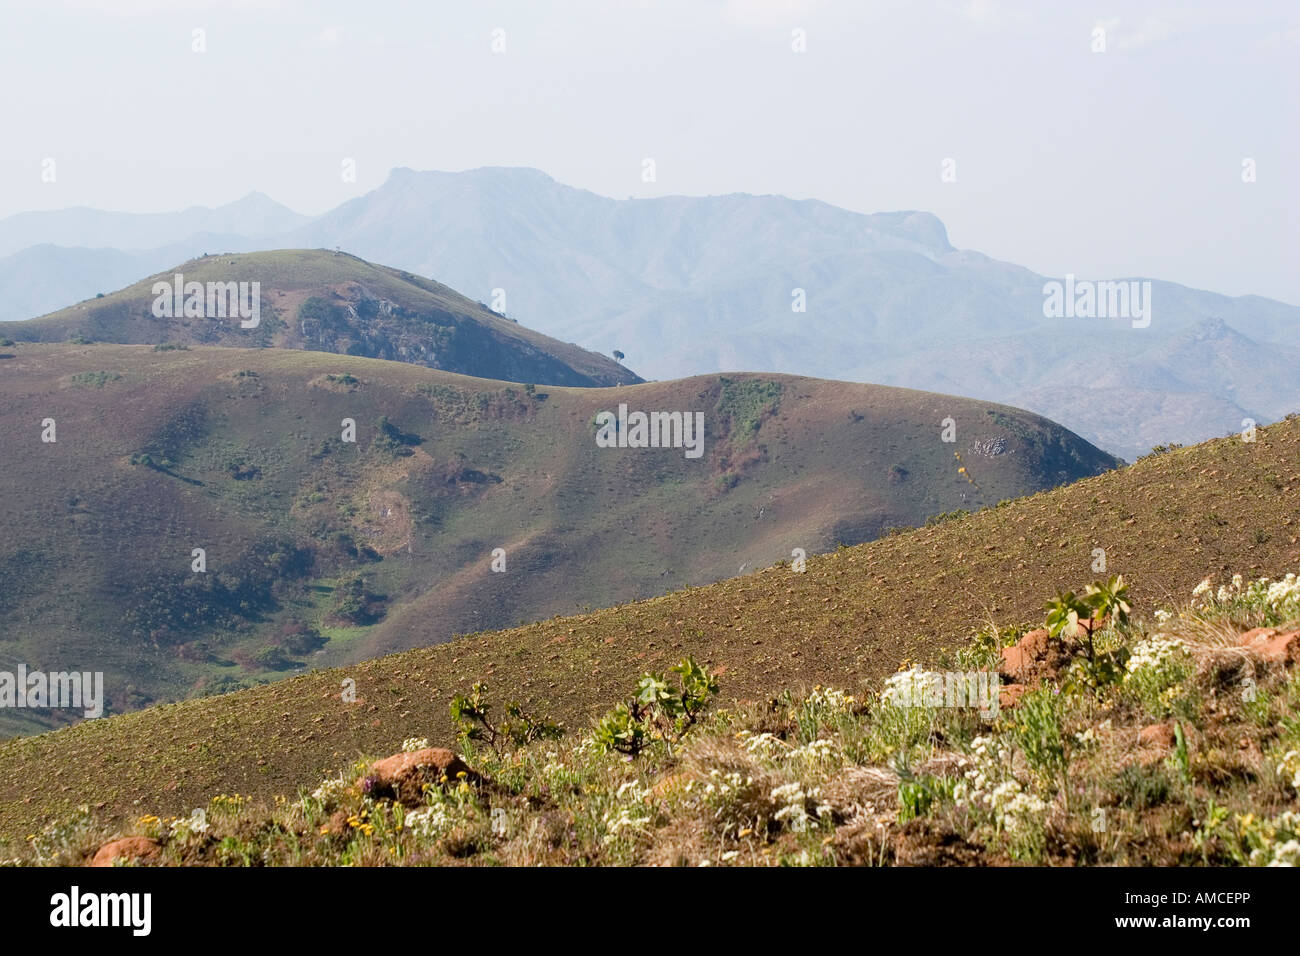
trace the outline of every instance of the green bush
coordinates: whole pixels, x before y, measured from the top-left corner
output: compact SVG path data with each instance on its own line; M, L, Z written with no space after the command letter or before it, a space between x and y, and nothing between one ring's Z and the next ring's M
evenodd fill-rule
M519 702L511 701L506 706L504 720L494 724L489 715L492 706L487 699L487 685L483 682L476 682L468 695L456 694L450 704L451 717L462 742L483 741L499 756L511 749L519 749L537 740L557 739L563 735L563 728L554 721L528 713Z
M618 705L598 722L593 732L593 740L600 749L631 755L639 754L653 739L663 740L669 749L685 735L718 690L718 681L690 657L686 657L668 673L677 677L675 685L664 675L648 672L640 678L635 696L630 701Z

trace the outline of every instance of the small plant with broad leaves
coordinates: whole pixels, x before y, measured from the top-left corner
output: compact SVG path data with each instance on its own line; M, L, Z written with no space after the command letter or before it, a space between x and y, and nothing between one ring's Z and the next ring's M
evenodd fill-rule
M450 705L451 718L463 742L485 742L499 757L510 750L516 750L538 740L557 739L563 734L563 728L551 720L528 713L519 702L513 701L505 704L505 718L495 723L488 715L493 706L487 701L487 684L478 681L473 686L469 695L458 694L454 696Z
M686 657L666 675L648 672L640 678L635 694L630 701L618 705L598 722L593 732L593 740L601 749L636 756L653 740L663 740L670 751L696 722L711 698L718 693L718 681L692 658ZM673 683L669 675L678 678Z
M651 741L645 723L634 714L628 704L620 703L597 722L593 732L593 740L602 750L634 756L639 755Z
M1109 578L1104 582L1097 582L1087 587L1084 598L1094 618L1105 618L1115 627L1126 625L1131 609L1128 600L1128 586L1123 577L1117 575Z
M1088 586L1081 596L1071 591L1063 592L1045 605L1046 615L1045 625L1052 637L1082 637L1086 640L1087 666L1083 668L1082 683L1093 687L1113 681L1121 672L1124 661L1112 658L1098 660L1095 637L1102 629L1103 621L1114 629L1127 624L1131 608L1128 602L1128 586L1121 576L1113 576L1102 582L1096 582Z
M1059 594L1045 605L1046 615L1046 627L1052 637L1075 636L1081 629L1079 622L1081 616L1086 618L1090 611L1088 604L1071 590Z

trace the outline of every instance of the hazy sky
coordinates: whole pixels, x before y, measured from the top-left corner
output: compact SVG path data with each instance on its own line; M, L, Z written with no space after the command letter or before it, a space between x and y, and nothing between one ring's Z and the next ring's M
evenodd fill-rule
M486 165L533 165L563 182L612 196L749 192L818 198L859 211L927 209L945 220L953 243L1050 274L1154 276L1231 294L1257 293L1300 304L1300 5L1295 2L999 2L995 0L519 0L367 0L1 0L0 214L77 205L144 212L225 203L257 189L304 213L319 213L381 184L392 166L454 170ZM355 157L357 182L341 182L341 162ZM642 182L642 159L655 159L657 182ZM55 159L56 182L41 182L42 162ZM1257 182L1242 182L1242 162L1254 159ZM940 181L946 158L955 160L956 182ZM1092 52L1096 27L1105 30L1106 52ZM795 29L806 31L806 53L792 50ZM195 28L205 30L206 52L193 52Z

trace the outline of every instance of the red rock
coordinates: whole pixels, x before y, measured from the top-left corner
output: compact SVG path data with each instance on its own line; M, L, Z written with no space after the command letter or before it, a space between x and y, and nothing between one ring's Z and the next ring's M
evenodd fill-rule
M1000 688L999 695L999 709L1012 709L1017 705L1027 689L1024 684L1014 683L1010 683Z
M151 838L138 836L115 839L100 847L91 860L90 867L113 867L115 859L122 859L131 862L147 861L153 858L159 850L159 844Z
M424 786L454 784L463 779L474 784L481 782L481 778L452 751L445 748L428 748L417 751L397 754L373 763L362 782L363 791L378 797L389 797L410 806L424 803Z
M1247 646L1258 639L1266 639L1272 637L1276 632L1276 628L1264 627L1258 627L1246 631L1238 636L1238 645Z
M1141 729L1138 734L1138 741L1140 746L1158 747L1164 749L1172 749L1176 741L1174 726L1170 723L1162 723L1147 726Z
M1296 631L1280 634L1274 628L1256 628L1242 634L1239 638L1239 643L1258 654L1266 662L1290 666L1300 660L1300 631Z
M1032 665L1046 657L1049 649L1049 632L1045 629L1037 629L1028 632L1014 645L1000 649L1001 659L998 670L1001 675L1014 681L1018 681L1028 676L1033 669Z

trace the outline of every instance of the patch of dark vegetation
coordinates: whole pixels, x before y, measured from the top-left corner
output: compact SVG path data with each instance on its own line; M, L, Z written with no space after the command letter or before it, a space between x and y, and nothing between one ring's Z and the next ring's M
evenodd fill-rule
M1037 423L1016 418L997 409L987 408L985 412L997 426L1016 436L1029 452L1031 460L1037 461L1040 475L1052 486L1063 485L1080 477L1118 468L1123 463L1113 456L1078 440L1077 436L1060 426L1044 420Z
M312 573L315 561L313 551L288 539L268 539L230 560L214 553L207 554L208 569L200 573L188 569L167 571L127 563L110 569L108 586L121 599L123 629L133 638L145 640L155 647L168 647L187 642L220 628L235 629L259 621L278 608L282 597L294 591L294 585Z
M345 308L321 296L310 296L300 305L297 315L300 330L305 337L313 341L325 344L333 342L338 336L346 334L349 330L349 317Z
M950 521L958 520L974 513L967 509L956 509L951 511L936 514L927 518L925 522L925 527L935 527Z
M189 448L205 439L209 435L210 425L208 405L196 400L177 409L152 434L141 450L143 454L149 455L157 462L179 462ZM175 465L169 464L163 467L171 468Z
M261 467L248 461L245 456L239 455L229 458L224 464L224 469L234 481L247 481L261 479L262 473Z
M878 538L882 532L880 515L865 515L856 517L842 519L833 526L830 537L831 541L838 547L843 546L853 546Z
M109 383L121 380L122 376L118 372L100 371L91 371L75 374L69 377L68 382L70 386L84 388L103 388Z
M360 574L351 574L341 579L336 585L334 591L334 600L330 616L334 621L355 626L367 626L381 620L386 612L384 605L388 599L386 595L375 593L369 589L365 576Z
M372 444L372 448L384 453L402 456L411 454L411 448L420 445L424 440L419 436L413 433L403 431L384 414L376 423L377 434Z
M719 419L726 423L722 433L736 449L745 446L756 436L763 422L776 413L783 386L778 381L755 379L734 379L721 376L719 397L715 407Z
M336 530L329 534L329 540L334 553L356 561L369 562L377 562L382 560L382 556L370 546L357 543L353 534L346 530Z

